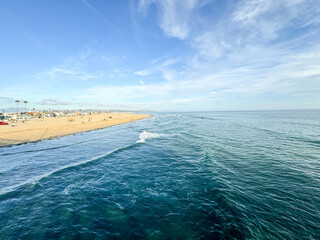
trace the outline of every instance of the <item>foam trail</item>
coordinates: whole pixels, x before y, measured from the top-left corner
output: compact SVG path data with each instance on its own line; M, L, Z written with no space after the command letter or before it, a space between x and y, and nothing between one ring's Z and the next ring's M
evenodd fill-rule
M86 164L87 163L95 161L112 154L117 152L123 150L127 149L136 145L136 143L124 147L115 149L111 151L110 151L106 154L96 157L92 158L88 160L78 162L66 165L62 167L49 172L32 178L28 180L18 184L6 187L5 188L0 190L0 195L3 195L16 190L18 188L25 185L30 184L34 184L42 179L50 176L51 175L69 168L71 168Z
M3 195L16 190L18 188L25 185L29 184L33 184L41 180L42 179L47 177L51 175L64 170L70 168L82 165L87 163L92 162L122 150L132 147L136 145L136 143L143 143L148 139L158 138L162 136L166 136L165 134L151 133L152 132L143 131L139 136L139 140L134 144L132 144L122 148L115 149L111 151L106 154L87 160L70 164L64 166L55 170L49 172L35 177L21 183L15 185L9 186L5 188L0 190L0 195Z
M137 142L138 143L143 143L148 139L158 138L162 136L165 136L165 134L151 133L152 132L143 131L141 134L140 132L139 139Z
M25 151L15 152L0 154L0 156L5 156L18 154L25 153L38 152L52 150L63 148L66 148L71 146L78 145L80 144L89 142L94 141L100 138L96 138L94 139L89 140L85 141L82 141L71 144L59 146L46 148L30 150Z
M4 188L1 192L0 190L0 195L2 195L10 192L13 191L19 187L23 186L24 185L31 184L40 181L40 180L53 174L66 169L84 164L97 160L110 154L118 150L118 149L115 150L110 152L104 155L87 160L71 164L66 165L62 167L49 172L32 178L24 182L14 185Z

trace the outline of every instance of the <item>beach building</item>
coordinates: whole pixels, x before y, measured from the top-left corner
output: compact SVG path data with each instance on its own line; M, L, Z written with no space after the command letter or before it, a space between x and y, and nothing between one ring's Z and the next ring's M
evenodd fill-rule
M10 119L10 115L6 113L0 113L0 121L9 121Z

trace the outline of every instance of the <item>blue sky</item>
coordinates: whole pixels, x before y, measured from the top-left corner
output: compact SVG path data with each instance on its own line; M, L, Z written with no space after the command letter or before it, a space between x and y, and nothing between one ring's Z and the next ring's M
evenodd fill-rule
M308 109L320 108L320 0L136 0L68 0L43 1L39 0L0 0L0 108L14 107L16 99L29 101L28 108L45 109L83 109L87 108L170 111Z

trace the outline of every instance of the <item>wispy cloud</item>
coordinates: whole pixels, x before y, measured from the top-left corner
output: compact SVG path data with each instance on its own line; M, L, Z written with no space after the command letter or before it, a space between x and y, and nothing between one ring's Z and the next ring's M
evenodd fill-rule
M281 36L278 34L289 33L288 30L297 30L307 26L307 25L318 24L320 19L319 16L320 12L319 8L312 7L317 4L317 0L285 0L281 1L271 0L264 1L250 0L240 1L237 5L232 19L236 26L241 27L242 33L250 34L250 38L255 37L266 41ZM281 33L280 31L286 31Z
M167 80L170 81L176 78L177 75L175 71L173 70L164 70L163 73L164 80L165 79Z
M78 80L83 80L83 81L95 78L96 76L95 75L84 72L78 72L73 69L66 69L58 67L53 67L53 68L45 72L43 72L37 75L38 78L43 78L50 79L55 81Z
M145 85L144 81L140 79L139 81L141 84L141 85L145 86Z
M36 104L47 107L51 107L65 109L69 109L88 108L95 108L93 109L101 108L105 108L109 105L105 102L99 101L86 102L80 101L74 98L67 101L68 100L63 100L60 98L55 97L51 98L44 98L40 101L36 102Z
M68 101L64 101L57 98L46 98L44 99L40 100L42 101L37 102L37 104L42 105L59 106L65 106L72 105L72 103Z
M224 100L227 102L233 99L246 99L245 102L258 98L268 103L270 107L282 105L268 98L272 96L289 99L299 95L300 97L307 96L302 94L308 92L310 98L316 97L316 93L320 88L320 83L315 81L319 77L320 61L319 49L320 44L313 40L320 34L310 28L299 34L291 33L293 28L301 29L311 24L310 12L317 19L316 11L311 10L309 2L304 0L290 1L276 1L270 0L265 2L250 0L238 2L225 17L212 24L207 23L212 19L206 19L205 24L209 27L193 30L188 20L192 13L196 9L197 1L191 1L186 11L176 12L181 1L140 1L140 10L147 15L147 9L153 4L157 7L159 16L159 24L166 35L184 40L193 50L193 55L180 55L179 59L170 58L153 61L150 67L134 73L141 76L145 76L157 71L162 71L164 81L151 84L120 86L100 86L88 89L88 95L103 99L104 94L111 97L105 100L111 101L119 95L122 102L138 102L142 100L153 103L168 101L172 104L180 104L195 103ZM177 72L176 62L185 67L182 75ZM180 22L181 13L188 16ZM314 20L312 24L316 25L318 20ZM173 26L178 26L175 31Z
M146 68L146 69L134 72L135 75L142 76L147 76L151 75L155 73L161 72L163 75L165 80L166 78L167 75L169 78L169 74L172 78L174 76L176 71L168 69L179 62L180 60L180 58L168 58L166 59L161 59L154 61L156 60L151 61L150 67Z
M23 96L27 93L43 100L36 102L50 106L93 106L102 107L159 108L195 109L199 106L208 109L218 107L234 106L242 102L246 106L254 107L256 102L260 102L269 107L293 106L298 103L319 104L320 81L320 42L320 7L318 0L268 0L264 1L254 0L224 1L204 0L139 0L128 5L132 15L122 19L125 24L134 18L133 28L125 33L126 39L113 38L112 34L81 47L81 51L72 53L34 76L31 85L26 81L22 84L6 86L1 94L4 102L6 97ZM98 18L107 24L107 28L117 28L97 6L88 0L81 0L81 4ZM139 35L139 44L135 39L134 35ZM64 93L50 94L51 90ZM124 29L128 30L128 26L124 25ZM67 91L68 98L64 95Z
M147 14L147 12L149 5L157 1L155 0L139 0L138 9L142 15L143 14L145 17Z
M114 70L123 60L123 56L111 56L105 52L101 51L97 48L96 43L93 43L86 47L78 53L68 56L59 64L53 66L49 69L36 74L34 77L38 79L46 79L52 81L64 81L73 80L71 81L79 80L83 81L101 78L107 75L107 73L111 73L118 76L125 77L127 72L119 72L121 71L115 72Z
M269 95L295 96L299 94L307 92L315 98L320 89L320 84L317 80L319 76L320 57L318 53L309 52L293 56L286 56L280 63L269 66L270 62L264 62L268 57L248 66L242 66L216 69L215 73L211 73L205 72L202 76L197 72L190 72L181 79L175 79L158 83L126 86L99 86L88 89L86 96L82 96L83 98L100 99L115 104L115 99L119 102L127 102L138 103L142 100L145 102L154 103L166 101L170 102L167 107L170 108L170 103L180 103L214 101L220 101L224 98L225 102L235 98L253 99L260 96ZM252 55L247 56L248 61ZM247 61L245 57L240 60ZM196 79L192 78L195 74Z
M88 2L87 0L81 0L85 6L86 6L98 17L109 26L111 27L118 32L120 32L119 28L117 27L113 24L99 11L89 3Z
M163 31L167 36L177 38L182 40L187 38L192 27L192 18L197 5L199 1L197 0L140 0L139 4L139 8L142 13L146 15L148 6L155 3L159 10L159 25Z
M1 97L0 95L0 102L13 103L15 99L14 99L10 97Z
M138 71L134 72L135 75L142 76L146 76L150 74L149 72L145 70L140 70L142 71Z

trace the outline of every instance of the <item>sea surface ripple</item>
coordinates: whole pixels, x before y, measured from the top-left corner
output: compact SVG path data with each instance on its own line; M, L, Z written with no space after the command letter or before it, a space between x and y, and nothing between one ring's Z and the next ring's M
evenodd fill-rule
M158 113L152 118L104 129L28 144L0 148L0 239L271 239L315 240L320 238L320 110L304 111L216 112L188 113Z

